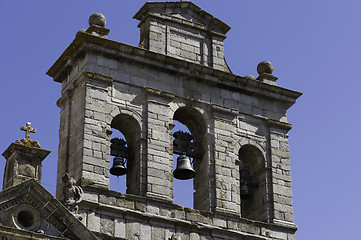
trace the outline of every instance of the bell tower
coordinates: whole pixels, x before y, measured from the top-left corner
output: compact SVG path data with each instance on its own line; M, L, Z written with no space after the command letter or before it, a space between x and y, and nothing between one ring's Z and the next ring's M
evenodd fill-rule
M64 200L62 176L69 174L83 189L83 199L79 206L79 212L85 225L99 236L109 236L122 239L293 239L297 228L293 221L291 182L288 146L288 132L292 127L287 121L286 112L294 104L301 93L277 86L272 64L266 61L257 65L258 77L233 75L224 58L223 42L230 27L189 1L171 2L147 2L133 17L140 21L140 42L138 47L109 40L105 17L98 13L90 16L88 29L79 31L73 41L47 73L54 81L62 84L62 95L57 104L60 108L59 152L57 178L57 199ZM194 189L193 208L185 208L173 203L174 190L173 185L174 177L188 179L193 177ZM126 175L126 194L109 190L109 174ZM175 119L189 128L190 134L173 131ZM173 169L173 153L180 155L177 169ZM112 138L112 131L122 132L124 139ZM114 155L114 164L110 163Z

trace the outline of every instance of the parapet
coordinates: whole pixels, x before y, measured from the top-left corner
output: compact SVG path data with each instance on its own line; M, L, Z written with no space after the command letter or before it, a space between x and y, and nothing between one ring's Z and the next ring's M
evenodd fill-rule
M190 1L183 1L179 2L148 2L135 14L134 18L140 21L138 26L140 29L140 41L139 46L148 50L163 54L177 58L228 72L231 72L225 61L224 54L224 41L226 34L230 29L228 25L204 11Z

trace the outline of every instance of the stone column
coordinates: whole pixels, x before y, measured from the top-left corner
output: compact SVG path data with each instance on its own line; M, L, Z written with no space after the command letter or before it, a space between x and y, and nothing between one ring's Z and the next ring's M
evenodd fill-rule
M280 223L278 222L293 224L292 194L291 187L290 162L289 157L288 140L288 136L287 132L291 129L291 124L270 120L268 122L270 129L270 150L271 158L272 180L272 184L273 212L273 222Z
M235 117L235 113L230 109L217 106L213 106L214 128L214 141L215 171L216 209L217 211L235 214L240 214L239 178L239 168L236 164L238 160L238 156L235 155L233 146L235 127L232 121Z
M172 140L170 123L172 122L170 114L169 102L174 96L170 94L152 89L146 89L148 102L147 109L148 116L147 119L147 127L148 131L147 138L147 154L148 152L147 161L147 191L146 195L150 197L155 197L165 199L171 201L173 196L173 179L172 172L173 168L172 159L172 151L171 146Z

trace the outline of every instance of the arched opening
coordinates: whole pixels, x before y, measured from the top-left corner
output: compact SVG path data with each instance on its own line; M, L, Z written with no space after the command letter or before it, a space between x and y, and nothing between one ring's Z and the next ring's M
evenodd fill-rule
M113 154L111 163L111 167L115 166L114 165L114 155L118 155L126 161L125 166L127 170L126 175L118 177L116 176L110 176L110 188L118 191L125 192L129 194L140 194L140 127L138 123L132 116L125 114L119 114L113 119L111 123L111 127L113 132L111 136L111 141L113 145L116 142L121 142L121 140L114 141L115 138L124 140L126 142L111 146ZM113 151L118 148L119 151Z
M266 221L268 219L267 208L266 181L265 161L264 157L262 153L257 147L250 145L243 145L239 151L240 169L240 184L241 206L241 216L245 218L262 221Z
M200 210L210 210L209 175L209 169L207 156L205 155L207 145L205 136L207 131L207 126L201 113L194 108L186 107L182 107L175 112L173 119L176 126L178 122L184 125L182 131L187 131L187 128L193 138L193 153L190 157L193 162L193 168L195 171L195 176L192 181L185 181L174 179L174 191L175 201L178 201L178 194L182 194L182 199L183 197L188 195L187 200L182 200L183 205L193 206L193 208ZM173 158L174 168L176 167L177 157ZM173 133L179 130L179 129L175 127ZM193 187L191 185L193 180ZM187 195L182 193L188 193ZM191 204L192 200L194 204ZM192 197L192 192L193 194L193 200Z
M193 198L194 192L193 183L193 179L186 180L182 180L174 178L173 184L174 196L174 203L181 205L185 207L193 208ZM183 124L178 121L174 120L173 123L175 125L173 129L173 133L180 131L187 132L185 133L190 133L187 127ZM173 169L177 169L177 158L181 155L177 154L173 154ZM194 159L190 158L191 162Z
M114 175L111 173L110 172L109 179L109 189L112 190L119 192L126 193L126 188L127 190L126 184L127 180L126 179L126 175L119 175L121 176ZM126 138L125 138L123 133L118 130L114 128L112 128L111 140L116 139L120 139L125 141L126 143ZM116 167L116 163L114 160L116 157L112 155L111 156L111 169L115 167ZM124 167L127 168L127 163L126 164L125 162ZM124 146L128 147L127 144Z

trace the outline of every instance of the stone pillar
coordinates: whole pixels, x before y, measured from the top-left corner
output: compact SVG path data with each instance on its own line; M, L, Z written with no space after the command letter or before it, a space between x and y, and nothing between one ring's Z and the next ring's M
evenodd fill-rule
M24 139L11 144L4 152L3 155L7 161L6 164L4 174L3 189L16 185L26 180L30 179L34 179L40 183L41 177L42 162L45 158L50 152L49 150L42 149L39 144L35 141L28 142L24 141Z
M272 184L273 212L273 223L282 222L293 223L292 195L291 186L290 162L289 158L288 137L287 132L291 129L291 125L287 123L278 122L269 120L268 122L270 129L270 137L271 153Z
M215 167L215 179L216 201L216 210L236 214L240 213L239 179L239 171L236 165L238 158L234 153L234 146L232 143L235 136L233 134L236 130L232 121L235 117L235 115L232 111L232 109L223 108L219 106L213 106L214 128L214 145Z
M172 201L173 195L173 179L172 172L173 168L171 143L172 138L171 133L172 130L170 112L169 101L175 96L152 89L147 89L147 93L148 103L147 107L148 117L147 119L148 123L147 146L148 150L147 163L147 191L146 195L152 197L156 197Z

